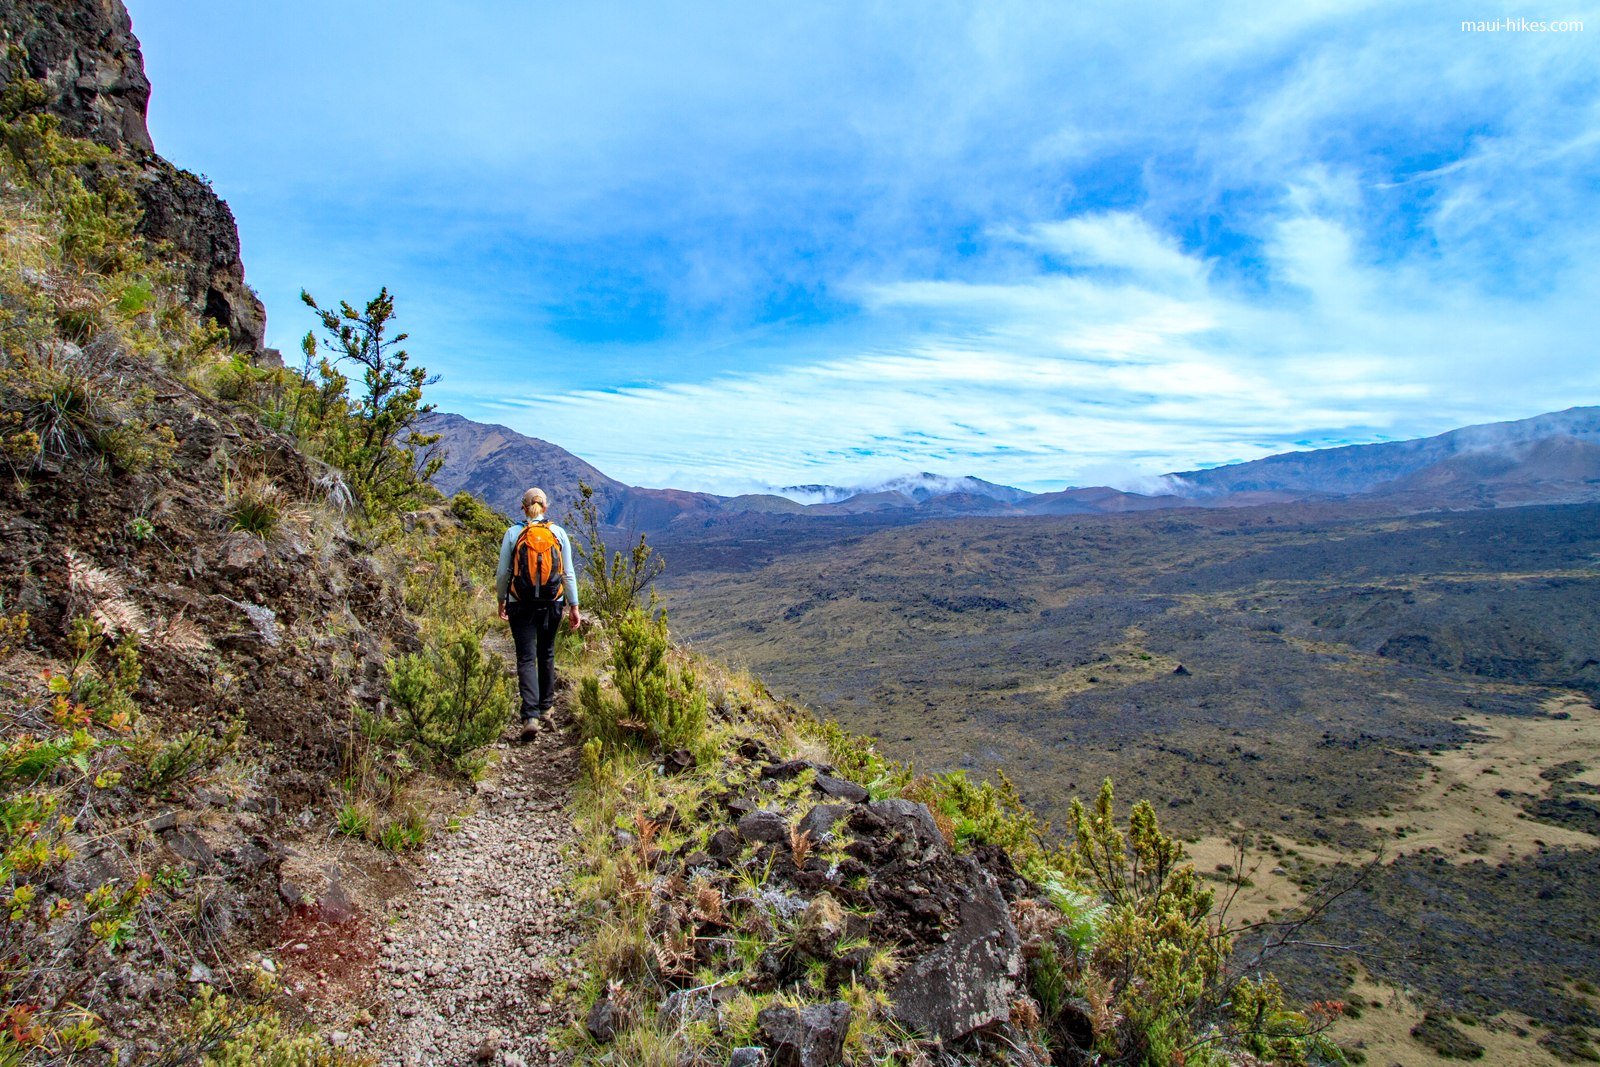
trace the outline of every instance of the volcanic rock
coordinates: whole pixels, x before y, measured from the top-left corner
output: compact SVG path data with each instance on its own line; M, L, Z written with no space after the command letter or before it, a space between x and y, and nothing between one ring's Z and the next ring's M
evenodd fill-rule
M869 797L868 791L856 783L824 773L817 773L814 784L821 792L830 797L853 803L865 802Z
M766 1046L772 1054L772 1067L829 1067L840 1062L852 1015L851 1007L841 1000L827 1005L814 1005L796 1009L776 1006L764 1008L758 1013L757 1024Z
M908 1029L946 1040L959 1038L977 1029L1009 1018L1010 1002L1023 968L1021 943L998 891L985 887L976 899L964 902L960 908L960 924L948 942L912 963L902 973L890 991L897 1021Z
M737 825L740 837L749 842L788 843L790 836L790 824L780 813L766 810L751 811L739 819Z

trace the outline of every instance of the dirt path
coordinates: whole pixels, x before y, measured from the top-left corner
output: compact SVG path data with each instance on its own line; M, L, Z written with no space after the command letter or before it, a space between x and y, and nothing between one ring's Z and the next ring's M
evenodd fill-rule
M379 1064L400 1067L494 1063L515 1067L562 1062L563 1056L552 1049L552 1037L570 1020L559 997L568 978L581 977L571 954L578 943L576 923L557 893L571 875L562 853L573 836L565 811L577 765L564 734L546 732L530 745L511 744L479 790L477 810L462 820L460 831L437 838L415 893L383 934L376 979L389 1007L370 1032L355 1031L347 1037L353 1050L375 1056Z

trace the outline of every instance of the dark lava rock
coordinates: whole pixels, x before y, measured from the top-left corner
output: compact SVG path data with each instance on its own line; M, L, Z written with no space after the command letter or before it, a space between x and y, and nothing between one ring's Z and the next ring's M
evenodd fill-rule
M897 1021L906 1028L946 1040L962 1037L976 1029L1009 1019L1010 1002L1023 967L1021 944L999 892L985 887L977 899L961 903L960 924L946 943L907 966L890 991Z
M1186 676L1192 674L1181 664L1179 664L1172 673L1175 675Z
M843 818L850 812L851 808L849 804L823 804L813 807L797 826L797 833L809 833L811 841L816 842L821 840L839 820Z
M1477 1059L1483 1056L1484 1048L1448 1021L1448 1017L1428 1012L1421 1023L1410 1029L1411 1036L1443 1058L1464 1059Z
M772 779L786 781L809 769L819 774L831 774L834 769L830 765L822 764L810 760L798 759L763 767L759 776L764 780Z
M759 739L751 738L740 738L737 748L738 754L745 759L756 760L774 761L775 757L767 744Z
M203 838L192 830L181 829L167 831L163 836L165 842L176 854L193 863L203 871L210 870L216 862L213 852Z
M672 775L693 769L698 765L695 755L687 747L675 750L663 757L662 766L664 773Z
M901 833L914 834L922 845L934 845L942 849L947 845L929 809L922 803L898 799L890 799L868 803L865 808Z
M762 1067L765 1060L765 1050L759 1047L740 1047L732 1050L727 1067Z
M790 838L790 824L780 813L764 810L757 810L748 813L739 819L737 825L740 837L746 841L753 842L788 843Z
M869 797L868 791L856 783L824 773L818 773L815 778L814 786L827 796L853 803L865 802Z
M144 211L136 230L141 237L170 244L163 260L179 270L189 305L228 330L230 347L255 352L263 347L265 307L244 282L237 227L228 205L217 197L210 184L156 156L146 121L151 86L144 71L141 48L122 0L67 0L63 2L3 4L0 19L9 48L0 62L0 85L26 75L43 91L42 108L61 120L63 133L104 144L132 164L122 172ZM86 178L93 192L99 174Z
M773 1067L829 1067L840 1062L852 1015L851 1007L841 1000L830 1004L809 1006L799 1009L773 1006L762 1009L757 1016L758 1028L772 1056Z
M722 861L730 859L738 854L740 847L739 841L733 832L726 829L720 829L707 841L706 850L714 860Z
M862 946L830 961L827 965L826 981L830 990L853 983L859 983L872 988L876 983L870 978L868 967L872 952L870 947Z
M585 1021L585 1028L592 1039L600 1043L608 1043L616 1037L615 1020L615 1009L609 998L602 998L596 1002L590 1010Z
M45 92L47 109L62 120L62 129L67 135L93 140L117 150L125 145L151 152L155 149L145 122L151 87L143 69L140 45L132 33L130 16L120 0L102 3L10 4L5 18L7 38L21 45L19 57L6 57L8 69L20 59L24 70L4 69L6 82L21 72L38 81Z

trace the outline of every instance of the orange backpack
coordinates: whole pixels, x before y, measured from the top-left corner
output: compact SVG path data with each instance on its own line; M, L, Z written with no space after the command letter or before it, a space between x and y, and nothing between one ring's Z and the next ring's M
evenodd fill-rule
M514 549L512 565L512 591L518 601L553 601L561 596L564 567L560 543L547 520L526 523Z

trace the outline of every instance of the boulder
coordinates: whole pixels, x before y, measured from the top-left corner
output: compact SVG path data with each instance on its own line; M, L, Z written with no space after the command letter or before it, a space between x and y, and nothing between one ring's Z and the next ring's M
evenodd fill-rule
M853 782L824 773L817 773L814 782L817 789L827 796L851 803L860 803L868 800L869 794L865 788Z
M946 847L946 842L936 823L930 810L922 803L898 799L889 799L867 803L865 808L899 831L916 837L921 845L933 845L942 849Z
M829 1067L840 1062L852 1015L851 1007L841 1000L827 1005L813 1005L797 1009L775 1006L762 1009L757 1016L758 1029L771 1056L773 1067Z
M996 890L984 886L977 898L961 903L960 924L945 943L906 967L890 991L897 1022L907 1029L945 1040L960 1038L976 1029L1009 1019L1011 1002L1023 971L1021 943L1002 898Z
M818 959L827 960L832 958L836 947L847 930L845 913L828 892L820 892L812 899L801 916L800 927L795 936L795 945L800 951Z
M740 846L739 840L730 830L720 829L707 841L706 850L712 859L719 861L729 860L738 854Z
M847 804L823 804L813 807L797 826L797 833L809 833L812 842L820 842L831 830L834 825L849 813L851 806Z
M790 824L780 813L766 810L756 810L746 814L738 820L737 827L740 837L747 842L766 842L786 844L790 841Z
M616 1037L615 1021L615 1009L609 998L602 998L593 1005L585 1019L585 1028L592 1039L599 1043L608 1043Z
M830 774L835 770L831 766L804 759L797 759L771 765L761 768L760 777L764 780L774 779L782 781L790 780L808 769L820 774Z

